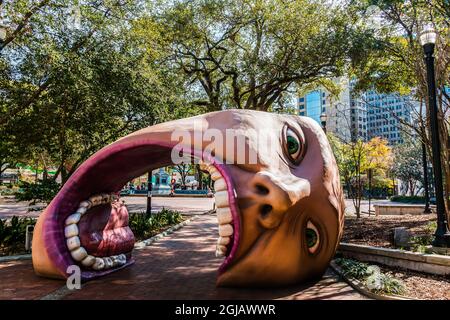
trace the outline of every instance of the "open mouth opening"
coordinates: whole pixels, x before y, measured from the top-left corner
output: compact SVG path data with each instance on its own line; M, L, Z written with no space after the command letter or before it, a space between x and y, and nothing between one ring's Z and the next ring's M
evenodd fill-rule
M128 211L117 195L127 182L151 170L172 164L171 153L174 146L165 142L145 140L131 143L121 143L104 148L82 165L69 180L47 209L47 218L43 224L46 251L60 273L65 276L67 267L75 264L81 267L82 278L86 280L98 277L120 269L133 263L132 252L135 240L132 232L128 225ZM215 200L219 233L216 248L216 256L225 257L219 268L219 274L223 273L233 262L239 243L241 224L232 177L227 169L227 165L218 162L212 156L200 162L201 169L210 173L215 187ZM201 150L194 150L191 156L199 159L203 156Z

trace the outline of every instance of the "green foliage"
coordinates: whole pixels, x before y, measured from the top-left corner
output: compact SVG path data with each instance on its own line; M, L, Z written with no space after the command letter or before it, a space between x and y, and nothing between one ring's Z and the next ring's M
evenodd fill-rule
M331 6L322 2L305 0L291 1L271 0L267 1L251 0L216 0L208 1L196 0L191 1L164 2L157 12L157 19L162 22L172 49L171 61L177 69L183 72L189 80L190 90L196 104L204 106L210 111L225 108L238 108L264 110L276 109L285 102L284 96L294 83L298 87L308 86L312 83L326 85L331 77L342 75L346 68L346 59L355 40L363 37L354 24L355 17L343 7Z
M391 295L395 294L400 295L405 293L405 287L404 283L388 274L382 272L378 266L366 264L352 259L338 258L334 260L341 268L345 276L357 279L364 283L369 290L376 293L381 293Z
M414 204L420 204L425 203L425 198L422 196L406 196L396 195L398 196L393 196L389 199L394 202L398 202Z
M354 278L359 280L362 279L366 278L370 274L367 269L368 269L369 265L365 263L350 259L342 258L337 258L339 259L335 259L335 261L342 269L342 270L346 276Z
M60 184L53 180L49 179L41 181L35 183L21 182L21 187L20 191L15 194L17 200L22 201L31 201L33 204L39 202L50 203L52 199L56 196L61 186Z
M423 185L424 181L423 174L422 152L420 140L410 138L405 136L403 144L397 145L394 149L394 159L392 169L392 174L399 179L406 183L407 188L405 193L409 191L413 195L420 191L417 184Z
M86 158L102 147L131 132L141 128L178 117L188 116L199 111L186 102L183 77L166 68L162 61L166 55L163 43L164 30L152 22L144 34L138 21L144 12L141 1L97 1L91 2L71 0L52 1L40 0L43 6L36 10L37 6L34 1L23 0L19 1L4 1L2 7L3 15L8 17L7 26L14 28L22 23L23 27L14 39L4 47L0 46L0 170L15 164L19 160L40 169L55 167L64 182ZM74 9L78 11L79 25L73 24L78 15L71 14ZM32 16L23 21L25 15L32 10Z
M164 207L161 211L155 214L148 214L144 212L138 213L134 213L130 214L129 219L129 225L134 234L137 239L145 239L150 237L156 234L166 227L180 223L183 219L181 214L177 211L166 209Z
M12 254L25 251L24 250L26 226L30 225L35 225L36 221L34 219L26 217L21 217L13 216L9 221L0 219L0 249L2 249L3 253Z
M340 174L349 193L349 197L352 198L356 211L357 218L360 216L360 205L363 194L363 189L367 182L366 176L368 171L372 170L374 176L378 176L374 181L384 181L388 170L391 166L392 156L391 148L387 145L387 141L378 137L372 138L368 143L360 139L353 141L344 141L340 139L332 134L328 134L328 138L338 166Z

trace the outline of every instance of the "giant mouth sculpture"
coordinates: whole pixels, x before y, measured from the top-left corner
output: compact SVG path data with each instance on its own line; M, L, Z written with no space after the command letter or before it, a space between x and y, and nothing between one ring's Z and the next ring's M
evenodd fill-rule
M309 118L244 110L228 110L160 124L137 131L100 150L78 168L43 213L36 224L33 241L33 263L36 274L56 278L66 278L68 265L79 265L82 271L81 275L84 280L92 279L123 268L133 263L132 251L135 237L128 226L128 212L116 195L127 182L153 169L173 164L173 155L181 152L200 160L202 169L209 172L215 183L215 194L219 231L216 255L225 257L219 269L217 286L280 286L318 278L324 273L339 243L343 226L344 204L336 164L325 135L319 125ZM211 153L211 133L225 137L222 145ZM272 144L257 143L261 132L270 133ZM172 139L176 130L189 133L187 139ZM238 149L235 138L244 140L244 149ZM250 154L256 155L256 162L250 161ZM231 131L235 137L226 134Z

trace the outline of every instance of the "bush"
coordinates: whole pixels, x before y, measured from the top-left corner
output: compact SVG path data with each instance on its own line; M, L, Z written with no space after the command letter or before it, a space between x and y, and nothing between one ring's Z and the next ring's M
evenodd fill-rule
M361 280L370 291L378 293L391 294L389 295L395 294L399 295L405 293L405 286L403 282L389 275L382 272L378 266L370 265L352 259L338 258L334 260L342 269L345 276Z
M20 218L16 216L13 216L10 221L0 219L0 248L8 254L12 254L18 252L22 252L26 249L24 247L25 241L25 234L27 225L35 225L36 220L32 218L24 217Z
M16 198L20 201L31 201L32 205L38 202L50 203L53 198L55 197L61 187L60 184L53 180L49 179L50 180L44 180L36 183L20 182L21 190L15 194Z
M421 196L402 196L396 195L398 196L392 196L390 199L391 201L396 202L406 203L415 204L424 204L425 202L425 198Z
M156 234L166 227L179 223L183 220L182 215L177 211L170 210L163 208L159 213L153 214L148 214L144 212L138 213L134 213L130 214L129 219L129 225L134 234L137 239L144 239L152 236Z

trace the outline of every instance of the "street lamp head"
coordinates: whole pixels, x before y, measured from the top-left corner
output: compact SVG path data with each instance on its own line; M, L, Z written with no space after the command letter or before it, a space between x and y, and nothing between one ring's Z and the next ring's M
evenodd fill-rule
M427 24L423 29L419 36L421 45L423 46L431 44L435 44L437 36L437 34L432 24Z
M327 117L326 113L322 113L320 116L320 121L323 123L327 121Z

